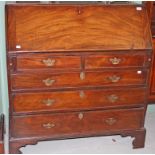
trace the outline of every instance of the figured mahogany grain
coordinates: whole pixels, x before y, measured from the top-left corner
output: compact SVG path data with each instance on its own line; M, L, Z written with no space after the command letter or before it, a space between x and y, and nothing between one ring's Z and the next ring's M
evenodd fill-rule
M13 98L13 109L14 113L25 113L32 112L51 111L53 112L58 111L65 111L90 109L99 108L106 108L117 107L117 108L121 106L131 106L143 104L146 102L145 88L129 88L127 89L112 89L106 90L108 89L98 90L88 90L70 91L50 92L29 93L16 93ZM110 100L110 96L115 96L119 98L115 100ZM48 99L52 103L50 104L47 103Z
M137 6L127 5L123 7L120 5L111 6L101 5L35 5L26 5L22 6L14 5L8 6L7 7L8 10L12 9L14 16L13 15L14 21L11 21L10 16L12 17L11 11L8 11L9 21L7 22L14 22L15 29L10 28L8 32L10 37L15 33L13 40L9 40L9 51L34 51L38 50L43 51L51 50L58 51L62 50L66 51L71 50L80 50L78 51L87 50L109 50L118 49L122 50L127 49L150 49L152 45L148 41L150 36L144 34L148 34L148 26L150 25L144 24L147 22L145 16L145 9L137 10ZM12 47L11 43L14 43L14 47ZM19 44L20 48L17 48Z
M35 69L59 69L63 70L70 69L80 69L81 67L81 60L80 56L55 56L51 54L41 54L33 55L35 54L32 54L28 55L18 55L16 59L16 70L20 70ZM51 63L48 64L48 61L54 61L53 64Z
M127 109L123 110L114 110L100 111L76 112L51 114L43 115L39 115L19 116L13 117L13 121L14 123L12 129L12 135L14 138L23 137L37 137L50 136L51 138L60 137L65 135L69 135L88 134L92 134L96 133L98 134L111 131L125 130L134 129L132 130L138 129L142 127L142 120L144 112L144 110L142 109L136 109L128 110L130 109ZM47 123L53 124L53 127L49 128L43 127L44 124L49 124ZM115 120L112 124L107 123L109 119L111 119Z
M113 67L143 67L147 65L148 63L148 55L147 57L146 53L140 54L133 52L135 53L128 53L130 52L123 54L119 54L115 52L116 53L109 55L111 54L97 55L98 54L94 55L90 55L85 58L86 59L85 61L85 65L86 69L98 68ZM118 62L114 62L115 58ZM112 61L113 59L113 63Z
M91 72L85 72L84 79L80 79L80 73L75 72L69 73L71 72L63 73L56 73L50 74L44 73L40 74L37 72L33 74L26 73L20 74L15 74L11 76L12 85L12 89L37 89L62 88L77 87L81 87L104 86L119 86L138 85L144 85L146 84L147 76L147 70L140 70L142 72L139 74L137 73L139 70L135 69L131 70L120 70L116 71L112 70L105 71ZM49 85L51 86L46 86L44 81L42 80L49 80L47 79L54 80L53 84ZM116 82L112 82L109 78L115 76L121 78Z

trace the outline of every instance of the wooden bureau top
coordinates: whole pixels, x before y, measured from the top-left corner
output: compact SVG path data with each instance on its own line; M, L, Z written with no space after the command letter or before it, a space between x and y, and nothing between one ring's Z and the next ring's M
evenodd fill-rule
M90 4L92 5L63 4L57 5L59 4L31 4L15 4L13 5L7 5L6 9L7 13L7 45L8 51L28 52L33 51L94 51L98 50L102 51L117 50L128 50L137 49L143 50L152 48L151 43L151 38L148 19L145 8L137 6L131 5L100 5Z

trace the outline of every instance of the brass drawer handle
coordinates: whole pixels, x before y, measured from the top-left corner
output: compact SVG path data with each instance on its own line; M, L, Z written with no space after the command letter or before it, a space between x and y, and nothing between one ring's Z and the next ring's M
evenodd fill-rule
M55 124L53 123L46 123L42 125L44 128L49 129L55 127Z
M42 100L42 103L46 105L46 106L50 106L54 104L55 102L55 100L53 99L44 99L46 100Z
M109 118L105 120L106 124L111 125L115 124L117 121L115 118Z
M49 78L48 78L44 80L43 79L43 83L47 86L50 86L56 81Z
M117 95L113 94L107 97L109 101L113 103L117 101L119 98Z
M84 116L83 113L79 113L78 116L79 119L82 120Z
M114 76L109 76L108 78L110 81L114 83L118 82L121 78L119 76L113 75Z
M110 58L109 61L114 65L116 65L120 63L121 61L121 59L119 58L113 57L115 58Z
M55 65L56 60L55 59L51 59L50 58L46 59L42 60L42 61L46 66L50 67Z
M85 74L86 73L82 72L80 74L80 79L83 80L85 79Z

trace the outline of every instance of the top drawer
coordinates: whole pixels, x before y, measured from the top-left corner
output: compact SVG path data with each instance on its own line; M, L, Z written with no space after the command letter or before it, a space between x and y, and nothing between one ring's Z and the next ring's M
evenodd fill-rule
M55 69L59 70L64 69L80 69L81 67L81 57L79 56L62 56L64 55L58 56L50 54L22 54L24 55L20 54L22 55L17 55L16 60L16 70L20 70L33 69Z
M141 67L148 66L151 60L147 54L143 52L130 52L132 53L128 52L127 54L118 54L115 52L114 54L96 55L90 55L86 57L86 59L85 63L86 69L94 69L98 68L113 67Z
M61 53L61 54L40 53L30 54L31 53L23 54L19 54L16 56L10 57L10 63L11 67L13 65L14 70L19 71L27 70L40 69L64 70L78 70L83 69L84 65L86 70L92 69L96 69L120 67L147 67L150 63L151 59L149 54L146 52L129 52L125 53L119 52L104 52L100 53L96 52L92 53L92 52L88 54L86 53L83 55L77 54L79 55L71 54L69 53L65 55Z

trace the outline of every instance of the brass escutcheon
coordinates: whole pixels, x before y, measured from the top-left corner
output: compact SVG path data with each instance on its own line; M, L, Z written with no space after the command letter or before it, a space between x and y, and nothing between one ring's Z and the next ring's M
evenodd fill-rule
M79 95L81 99L85 97L85 95L84 91L80 91Z
M83 80L85 79L85 74L86 73L82 72L80 74L80 79Z
M84 116L83 117L83 113L79 113L78 116L79 119L82 120Z
M43 83L47 86L50 86L56 81L49 78L48 78L44 80L43 79Z
M54 65L56 61L55 59L51 59L50 58L46 59L42 60L42 61L45 65L49 67L54 66Z
M109 61L114 65L116 65L120 63L121 61L121 59L119 58L113 57L115 58L110 58Z

